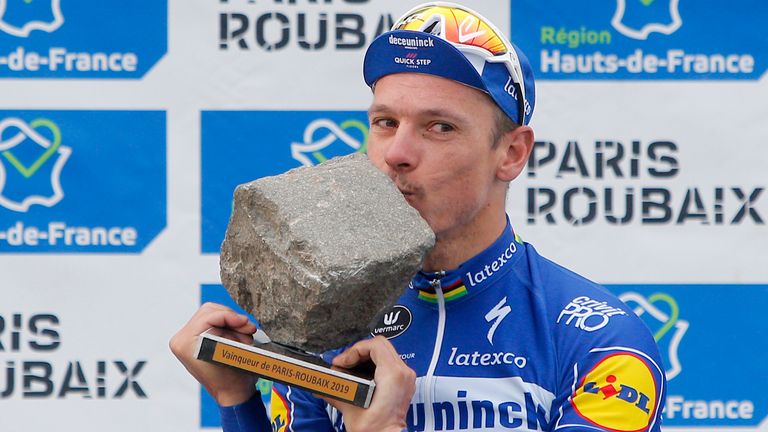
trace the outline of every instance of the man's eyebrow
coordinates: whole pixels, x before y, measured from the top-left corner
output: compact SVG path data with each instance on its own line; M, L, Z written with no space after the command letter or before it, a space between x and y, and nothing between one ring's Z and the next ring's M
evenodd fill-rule
M450 111L437 108L428 109L416 111L416 114L423 117L435 118L448 120L457 123L466 123L467 119L463 116L454 113ZM369 115L373 113L380 114L389 114L397 111L388 106L383 104L374 104L369 107L368 112Z
M382 104L374 104L369 107L368 111L369 115L371 113L389 113L393 111L386 105Z

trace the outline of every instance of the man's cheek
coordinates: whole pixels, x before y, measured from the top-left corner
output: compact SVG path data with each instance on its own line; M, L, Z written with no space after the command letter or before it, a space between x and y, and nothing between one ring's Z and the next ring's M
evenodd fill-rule
M373 146L369 145L367 154L369 159L373 165L383 172L388 174L389 172L387 165L384 159L384 153L380 150L378 146Z

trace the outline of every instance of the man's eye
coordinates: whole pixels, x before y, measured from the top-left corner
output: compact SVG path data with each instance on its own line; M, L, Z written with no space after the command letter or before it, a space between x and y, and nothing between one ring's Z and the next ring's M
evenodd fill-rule
M446 133L454 131L455 129L452 125L445 123L434 123L434 124L430 126L429 130L434 132L441 133Z
M381 119L375 119L373 122L374 125L378 127L385 128L393 128L397 127L397 123L395 120L387 118L383 118Z

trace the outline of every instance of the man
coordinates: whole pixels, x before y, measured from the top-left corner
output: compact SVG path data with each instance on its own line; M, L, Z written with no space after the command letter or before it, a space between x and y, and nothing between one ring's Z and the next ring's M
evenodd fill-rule
M276 384L272 402L272 425L279 430L311 431L488 430L581 430L658 431L666 385L653 337L638 318L606 290L545 259L513 232L505 213L507 185L518 176L526 164L534 139L529 123L534 103L533 77L527 59L479 14L455 4L431 3L413 9L370 45L364 63L364 78L375 94L370 109L369 159L390 176L410 204L419 211L436 234L437 242L395 308L402 314L403 330L357 343L333 359L335 365L349 367L370 358L376 365L376 389L370 409L362 409ZM175 354L219 402L225 431L268 430L270 422L250 377L193 360L190 356L196 335L211 326L228 328L232 338L248 343L255 328L246 318L218 305L204 305L170 343Z

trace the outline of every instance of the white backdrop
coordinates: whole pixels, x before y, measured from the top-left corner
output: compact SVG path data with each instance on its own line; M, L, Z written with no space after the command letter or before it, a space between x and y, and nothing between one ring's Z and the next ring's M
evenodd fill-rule
M338 47L370 42L379 24L413 6L413 1L329 1L168 0L166 20L162 2L106 2L98 8L81 0L52 0L28 12L22 2L0 1L0 120L18 119L43 136L40 146L7 146L20 129L0 128L0 155L5 144L19 163L1 156L0 195L15 203L25 196L53 194L54 166L61 153L45 156L51 147L71 149L59 175L63 196L50 205L34 204L24 211L0 204L0 209L0 317L0 430L212 431L200 388L168 351L167 341L220 282L215 247L233 184L301 163L291 158L290 143L299 142L312 120L327 118L338 124L360 118L371 98L361 76L362 47ZM648 301L628 304L660 326L675 325L670 337L657 332L666 361L675 358L679 364L668 394L708 406L713 399L754 405L752 415L735 418L674 410L665 430L730 430L739 426L768 432L766 387L766 326L758 315L768 306L767 197L758 191L740 220L733 221L749 195L766 186L768 90L765 80L714 77L555 77L543 75L537 82L537 103L532 125L540 144L534 157L545 157L549 141L557 153L551 161L532 166L510 189L508 209L517 232L546 256L620 293L634 292ZM70 52L136 52L137 70L96 71L35 68L33 59L19 72L8 65L18 47L45 54L52 47L64 47ZM138 227L139 244L85 245L26 241L20 246L8 240L17 222L46 231L52 223L65 221L68 226ZM466 2L508 32L518 19L562 16L565 24L549 23L557 28L578 25L561 1L475 0ZM642 188L660 188L669 191L672 220L655 224L642 221ZM620 162L623 178L608 170L601 179L595 173L596 158L614 153L604 142L621 142L629 153L638 140L638 175L631 176L630 154ZM634 215L625 224L613 225L605 217L605 188L614 189L614 215L625 215L625 189L633 190ZM523 41L542 41L534 22L510 33L534 61L540 52ZM307 18L306 41L316 42L321 20L327 23L326 47L306 50L299 45L299 16ZM545 211L529 211L531 192L541 201L551 189L556 199L551 211L556 223L548 223ZM258 43L258 17L264 17L265 39L275 43L288 28L288 45L268 51ZM682 32L711 15L684 3ZM591 199L595 217L575 226L563 212L568 189L594 190L571 193L569 204L575 219L588 217ZM559 170L578 166L577 156L564 157L569 142L576 142L588 172ZM750 49L764 72L768 44L764 37ZM745 20L767 15L763 4L749 1L750 7L738 12ZM21 32L24 22L54 23L58 7L63 21L58 26ZM241 23L238 13L248 20L243 49L232 33ZM703 210L684 200L689 188L699 192ZM647 168L666 169L677 166L674 177L654 177ZM682 208L705 214L676 223ZM58 145L53 129L39 126L38 118L54 123L60 134ZM598 6L611 12L624 1L603 1ZM222 19L227 21L228 37L222 39ZM657 292L673 301L655 302ZM718 187L724 196L716 208ZM625 37L614 31L613 43Z

